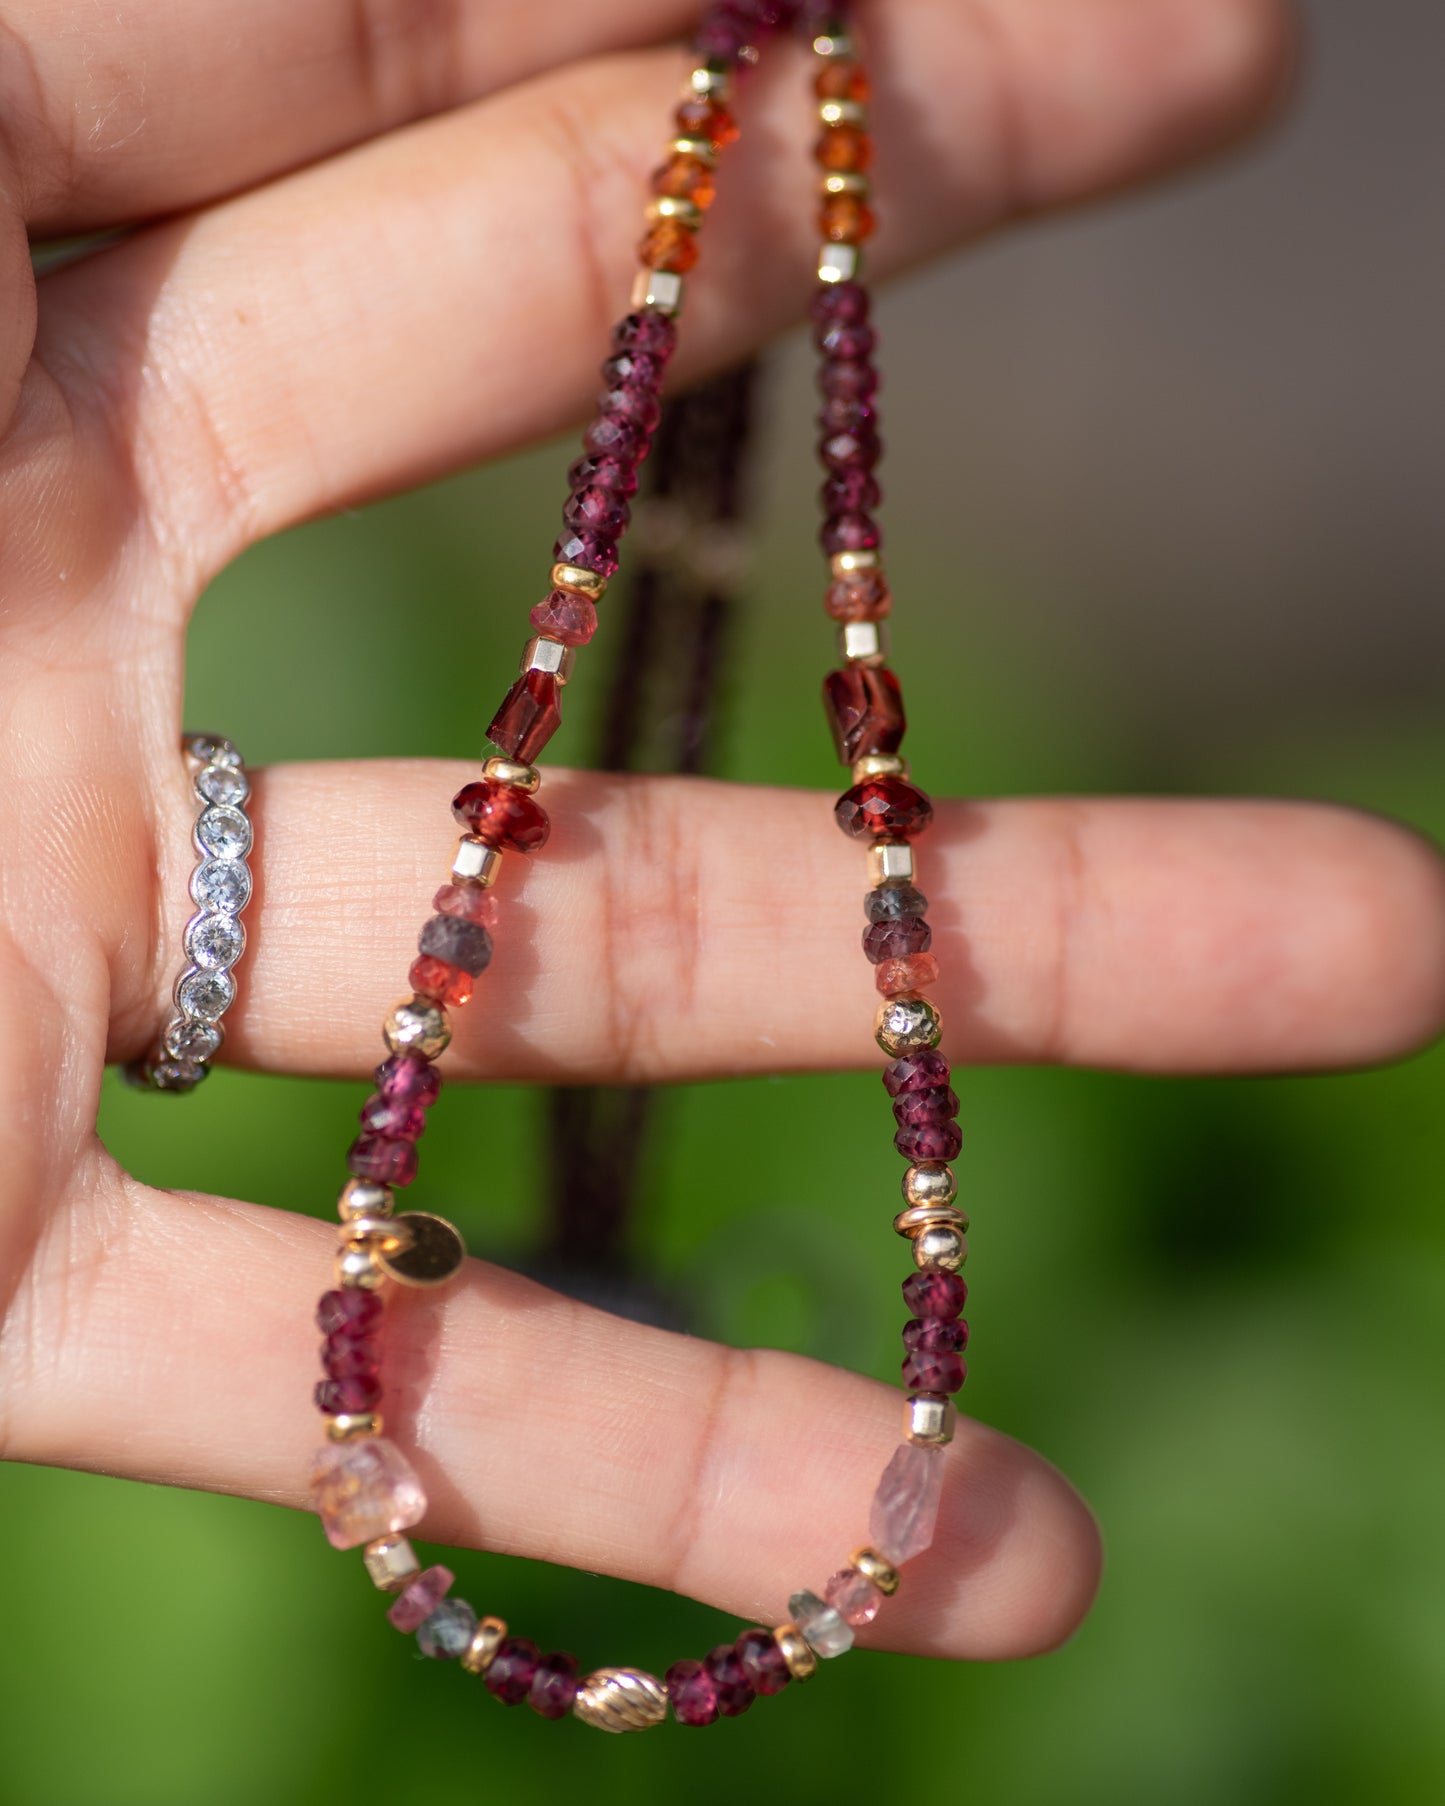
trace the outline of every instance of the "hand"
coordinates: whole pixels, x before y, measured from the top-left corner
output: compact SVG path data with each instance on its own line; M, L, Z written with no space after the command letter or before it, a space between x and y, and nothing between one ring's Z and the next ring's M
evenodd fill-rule
M192 808L178 752L184 618L206 580L248 543L302 519L506 451L579 415L630 276L642 177L655 159L679 58L653 44L688 18L686 5L459 9L254 0L239 53L229 10L146 4L108 39L59 37L39 0L11 8L1 283L12 329L0 354L3 591L0 1013L10 1084L0 1129L0 1454L301 1503L316 1421L305 1402L332 1233L320 1224L233 1201L150 1191L117 1168L93 1130L102 1063L143 1053L164 1017L184 927ZM1289 805L1040 802L942 806L926 849L954 1059L1064 1060L1176 1071L1322 1066L1390 1057L1435 1031L1445 1005L1441 867L1410 834L1363 816ZM668 1585L769 1623L798 1576L821 1575L862 1535L871 1488L896 1434L897 1392L784 1354L729 1351L616 1321L476 1262L442 1302L397 1301L398 1433L415 1447L435 1506L424 1532ZM481 1078L676 1078L864 1062L870 1002L857 951L858 862L816 795L548 773L555 848L525 874L536 951L520 960L502 928L485 1011L459 1012L450 1073ZM1018 214L1081 199L1225 142L1271 103L1288 53L1280 11L1267 0L897 0L869 21L879 88L880 267L900 267ZM367 1073L448 845L447 801L468 770L401 764L275 768L256 782L258 892L225 1057L289 1072ZM1077 1624L1097 1579L1097 1541L1083 1505L1046 1463L998 1433L961 1425L939 1542L876 1628L880 1642L940 1654L998 1657L1047 1647ZM748 133L727 168L684 332L681 376L724 363L801 312L812 254L797 84L763 70L746 102ZM730 853L743 833L792 848L789 883L770 891L768 934L812 943L788 1019L761 1024L738 978L758 952L758 897ZM136 226L117 246L31 284L23 236ZM828 1424L827 1484L810 1497L803 1547L793 1498L796 1456ZM342 936L316 873L341 858L351 876ZM540 1400L526 1382L543 1351L570 1379ZM764 200L791 162L798 204Z

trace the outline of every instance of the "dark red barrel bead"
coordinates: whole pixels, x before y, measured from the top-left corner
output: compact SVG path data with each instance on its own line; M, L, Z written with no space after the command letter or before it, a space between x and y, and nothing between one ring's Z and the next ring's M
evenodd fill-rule
M376 1069L375 1077L379 1092L392 1101L428 1108L435 1102L441 1087L441 1076L433 1064L415 1052L405 1052L391 1056Z
M723 1716L738 1716L750 1709L756 1695L739 1655L732 1644L717 1646L704 1659L702 1667L713 1684L718 1710Z
M360 1111L360 1123L366 1132L388 1138L415 1141L425 1129L426 1113L418 1106L395 1101L378 1092L368 1099Z
M951 1074L948 1060L938 1051L925 1049L901 1056L889 1064L882 1073L883 1083L890 1096L895 1098L904 1093L948 1086Z
M540 1663L540 1651L535 1643L526 1638L506 1637L501 1643L483 1675L484 1684L493 1695L508 1705L515 1705L527 1700Z
M886 668L852 664L828 674L823 685L824 703L839 760L847 766L869 753L896 753L907 729L901 689L896 675Z
M760 1627L746 1630L737 1640L735 1648L745 1676L757 1695L770 1696L779 1692L790 1682L792 1675L781 1647L771 1632Z
M341 1330L363 1337L378 1329L384 1316L382 1300L373 1292L359 1288L337 1288L324 1293L318 1303L316 1321L323 1334L329 1336Z
M531 854L545 844L550 830L549 820L542 808L529 793L491 779L482 779L464 786L453 800L453 816L477 837L493 848Z
M428 920L419 934L418 950L423 955L443 960L476 977L489 965L493 950L492 938L485 926L454 915L438 914Z
M641 310L625 315L613 330L612 343L618 351L635 350L658 358L665 362L672 354L677 344L677 329L674 319L669 315L651 310Z
M375 1342L370 1339L357 1339L343 1330L328 1336L321 1350L321 1360L323 1368L329 1378L337 1380L362 1379L377 1380L380 1368L380 1354Z
M572 1709L578 1689L578 1662L575 1656L565 1653L552 1653L540 1658L528 1692L528 1705L543 1718L556 1719L566 1716Z
M912 1319L903 1326L902 1337L905 1349L910 1353L920 1351L950 1353L960 1353L966 1348L968 1340L968 1325L963 1319Z
M866 779L843 794L835 807L835 817L841 829L852 837L895 840L911 840L924 831L932 821L932 803L924 792L900 777L886 776Z
M939 1124L904 1125L899 1127L894 1137L894 1145L901 1156L912 1163L933 1163L950 1161L956 1158L962 1146L962 1130L956 1122L946 1122Z
M815 327L815 337L819 337L835 324L857 325L868 321L871 305L869 291L861 284L856 282L820 283L810 306L810 315Z
M893 921L907 917L922 917L927 911L927 897L911 883L881 885L867 893L864 900L865 912L870 923Z
M555 673L533 670L521 674L508 691L487 730L487 738L512 758L529 764L539 756L561 724L561 687Z
M963 1386L966 1375L965 1363L957 1353L921 1350L909 1352L902 1365L902 1382L910 1391L949 1394L957 1392Z
M701 1663L691 1660L681 1660L671 1665L664 1678L667 1692L675 1717L680 1724L694 1726L710 1724L718 1718L719 1711L714 1683Z
M348 1152L347 1161L348 1170L355 1176L378 1183L405 1187L415 1179L417 1168L417 1151L413 1141L363 1133L354 1140Z
M947 1319L957 1317L964 1307L967 1297L967 1285L957 1274L936 1272L915 1272L904 1281L902 1287L904 1302L915 1318Z
M367 1412L373 1410L381 1401L382 1389L378 1378L328 1379L318 1382L314 1392L315 1404L323 1414L334 1416Z

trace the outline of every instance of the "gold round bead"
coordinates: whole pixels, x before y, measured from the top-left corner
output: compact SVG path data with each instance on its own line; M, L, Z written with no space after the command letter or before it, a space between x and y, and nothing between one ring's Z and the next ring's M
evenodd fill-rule
M467 1649L460 1659L462 1668L471 1673L482 1675L490 1665L507 1633L507 1626L504 1620L489 1616L480 1620Z
M429 1060L435 1059L450 1044L451 1032L446 1014L441 1006L423 997L414 995L397 1003L384 1019L383 1034L387 1045L394 1055L413 1050Z
M945 1446L952 1441L956 1420L956 1410L950 1398L932 1394L914 1394L906 1401L904 1417L904 1437L908 1443L929 1447Z
M489 757L483 764L483 777L528 793L535 792L540 785L540 774L536 768L523 762L500 757Z
M867 1579L886 1596L893 1596L899 1588L899 1576L897 1570L872 1548L865 1545L853 1551L849 1558L850 1565Z
M967 1257L967 1247L963 1236L955 1227L939 1225L923 1231L911 1242L915 1266L924 1271L956 1271L964 1265Z
M375 1412L343 1414L328 1417L326 1431L329 1440L333 1442L347 1442L352 1440L381 1435L384 1428L382 1414Z
M612 1734L648 1729L666 1721L667 1695L664 1685L650 1674L643 1671L609 1668L592 1672L580 1683L574 1704L574 1715L590 1726Z
M933 1004L921 996L905 995L885 1000L877 1012L875 1027L876 1040L883 1050L894 1057L924 1049L936 1048L941 1038L942 1028L940 1015Z
M801 1681L811 1678L817 1671L818 1658L794 1623L789 1622L775 1628L772 1633L781 1651L794 1679Z
M343 1187L338 1200L338 1212L343 1222L390 1216L393 1207L393 1194L390 1187L376 1182L352 1177Z
M846 550L831 555L830 562L831 574L836 578L841 578L860 571L880 569L882 561L878 550Z
M383 1275L376 1260L373 1246L369 1244L354 1245L349 1244L342 1247L335 1256L334 1275L338 1288L375 1290L380 1286Z
M585 596L595 602L600 599L607 587L607 579L589 569L566 563L556 563L551 568L551 582L553 587L571 591Z
M952 1205L926 1205L913 1207L897 1214L892 1221L895 1232L912 1240L927 1229L939 1226L956 1228L960 1233L967 1233L969 1221L965 1214Z
M830 172L824 175L820 186L825 195L847 195L867 198L871 192L871 184L868 176L855 172Z
M913 1165L908 1168L902 1179L902 1193L909 1206L949 1205L957 1197L957 1176L949 1165L939 1163Z

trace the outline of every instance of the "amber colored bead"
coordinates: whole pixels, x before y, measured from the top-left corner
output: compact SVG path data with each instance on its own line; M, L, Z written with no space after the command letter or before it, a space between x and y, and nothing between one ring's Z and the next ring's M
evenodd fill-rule
M886 618L891 610L891 592L883 572L877 568L852 573L831 583L825 593L824 603L827 613L836 621L843 623L855 621L877 621Z
M824 200L819 216L820 232L825 242L859 244L870 238L877 224L873 211L860 197L852 195L831 195Z
M678 153L654 172L651 179L651 189L655 195L689 200L705 211L713 202L716 192L715 178L707 165L696 158Z
M815 93L820 100L850 100L865 103L870 97L870 87L866 72L861 64L842 58L828 60L820 70L815 81Z
M674 116L679 135L686 137L705 137L717 148L723 148L735 142L739 135L739 129L734 118L727 108L703 98L694 98L682 102L677 108Z
M816 159L823 169L833 172L856 173L865 171L871 166L873 151L872 142L868 134L859 127L844 124L826 129L815 147Z
M413 963L409 972L409 980L417 994L447 1005L464 1005L472 999L475 983L474 977L460 968L432 956L421 955Z
M699 255L697 241L693 232L677 221L660 221L647 232L638 246L639 258L645 267L683 275L696 264Z
M939 975L939 965L936 957L930 951L903 957L884 960L875 967L875 982L877 990L886 998L920 992L937 983Z

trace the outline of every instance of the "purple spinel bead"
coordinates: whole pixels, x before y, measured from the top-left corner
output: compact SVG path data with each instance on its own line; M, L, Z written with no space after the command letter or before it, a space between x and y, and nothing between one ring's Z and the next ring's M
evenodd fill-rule
M502 1641L483 1676L484 1684L493 1695L509 1705L519 1704L527 1699L540 1661L540 1650L530 1639L509 1637Z
M858 325L867 321L870 313L870 299L868 290L856 281L820 285L811 304L810 313L819 335L836 324Z
M563 507L563 524L579 532L594 532L614 540L620 537L630 522L631 514L628 502L601 488L587 488L571 495Z
M667 1692L677 1721L682 1725L699 1726L713 1723L719 1715L714 1684L700 1663L692 1660L681 1660L671 1666L664 1677Z
M870 923L897 920L904 917L925 915L928 901L923 893L911 884L880 885L865 895L865 912Z
M876 550L882 543L881 529L871 516L862 512L852 512L829 517L820 531L820 540L825 554L831 557L842 551Z
M862 943L866 957L876 965L887 959L904 958L930 950L932 937L931 928L923 916L910 915L892 919L872 922L863 932Z
M575 1656L565 1653L553 1653L541 1658L529 1688L527 1704L543 1718L558 1719L567 1715L572 1709L578 1689L578 1662Z
M963 1360L956 1352L920 1350L909 1352L902 1365L902 1378L904 1386L911 1390L945 1395L957 1392L964 1384L966 1369Z
M958 1275L944 1272L916 1272L903 1282L902 1290L904 1302L915 1318L952 1319L961 1312L967 1299L967 1285Z
M939 1051L926 1049L898 1057L885 1068L882 1077L884 1085L890 1096L896 1098L904 1093L949 1086L950 1068L947 1060Z
M341 1330L360 1336L368 1335L380 1326L383 1315L382 1301L375 1293L358 1288L329 1290L319 1299L316 1321L323 1334L329 1335Z
M628 313L613 330L612 343L619 351L634 350L654 356L666 361L673 353L677 340L677 329L672 316L651 310Z
M566 533L558 538L553 547L554 560L581 566L605 578L611 578L619 567L616 540L588 531Z
M911 1353L918 1351L945 1353L960 1353L966 1348L968 1340L968 1325L963 1319L912 1319L903 1326L902 1337L905 1350Z
M782 1650L771 1632L760 1628L754 1628L743 1633L737 1640L735 1647L745 1675L757 1695L770 1696L780 1692L793 1678Z
M957 1157L962 1145L962 1131L958 1124L950 1121L939 1124L904 1125L899 1127L894 1136L894 1145L900 1155L911 1163L934 1163L951 1161Z
M428 1108L435 1102L441 1087L441 1077L434 1066L421 1055L407 1052L393 1056L376 1069L375 1077L379 1092L390 1100Z
M747 1711L755 1699L755 1692L739 1655L732 1644L715 1647L704 1659L703 1667L714 1688L718 1711L724 1716L737 1716Z

